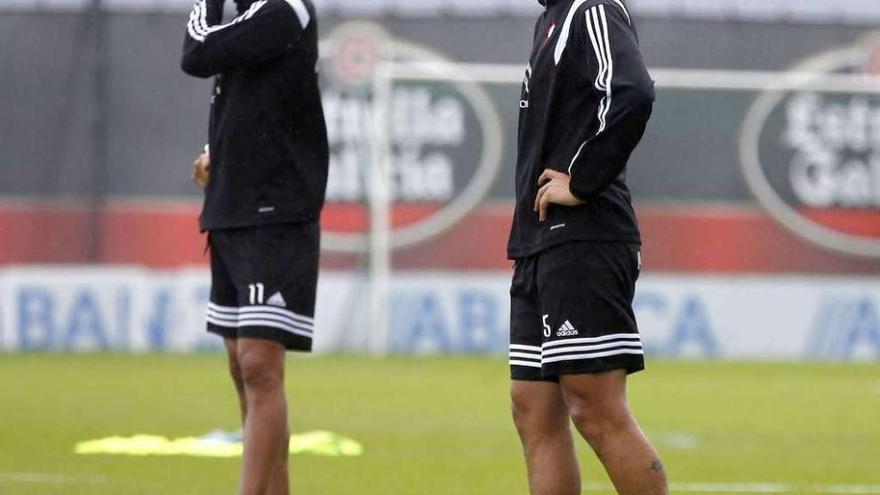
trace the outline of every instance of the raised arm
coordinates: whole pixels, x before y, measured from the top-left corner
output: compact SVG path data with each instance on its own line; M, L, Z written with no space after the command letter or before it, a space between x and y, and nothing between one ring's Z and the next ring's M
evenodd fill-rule
M591 91L595 91L602 98L597 117L599 125L596 133L587 137L569 164L568 171L571 177L570 190L579 199L587 201L599 194L621 174L632 152L641 140L652 111L654 98L654 87L641 55L636 34L627 11L621 5L599 4L587 10L580 26L584 35L586 49L578 51L587 55L579 58L578 72L586 77Z
M188 21L181 65L184 72L197 77L210 77L226 71L250 68L294 50L305 30L312 21L312 15L301 0L257 0L243 13L228 23L222 24L223 0L196 0Z

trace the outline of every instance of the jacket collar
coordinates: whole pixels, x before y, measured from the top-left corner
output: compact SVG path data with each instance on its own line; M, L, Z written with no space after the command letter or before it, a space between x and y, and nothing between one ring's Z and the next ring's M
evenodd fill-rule
M236 8L238 13L240 14L246 11L256 0L235 0Z

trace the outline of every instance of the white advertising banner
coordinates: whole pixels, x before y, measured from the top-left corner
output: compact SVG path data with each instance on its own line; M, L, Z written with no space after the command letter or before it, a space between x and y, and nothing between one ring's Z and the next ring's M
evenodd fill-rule
M634 306L648 353L654 356L711 359L783 359L880 360L880 280L871 278L648 275L640 280ZM220 350L219 339L205 332L204 312L209 292L209 275L204 269L154 271L131 268L43 268L0 269L0 352L75 352L86 351L187 352ZM390 323L383 349L392 353L506 353L509 322L508 273L403 272L394 274L388 306ZM369 286L363 275L347 272L323 272L319 286L316 340L316 352L364 352L375 347L377 336L370 334L367 293Z

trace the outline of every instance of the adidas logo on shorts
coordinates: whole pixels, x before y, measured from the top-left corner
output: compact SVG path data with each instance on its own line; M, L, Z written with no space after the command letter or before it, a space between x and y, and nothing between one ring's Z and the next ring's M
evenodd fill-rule
M566 320L563 324L558 330L556 334L559 337L571 336L575 336L579 334L578 330L574 328L570 321Z
M283 308L287 306L286 302L280 292L277 292L267 300L266 304Z

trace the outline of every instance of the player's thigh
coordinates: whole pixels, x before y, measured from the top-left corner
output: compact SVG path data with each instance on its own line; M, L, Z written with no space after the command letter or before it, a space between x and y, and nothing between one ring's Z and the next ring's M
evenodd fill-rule
M226 351L229 365L230 372L234 378L239 382L241 370L238 360L238 339L234 337L229 338L223 338L224 347Z
M625 369L620 369L597 373L560 375L560 389L571 414L577 422L586 424L590 427L600 428L604 425L626 422L630 420L631 415L626 396L627 373Z
M559 381L561 394L567 399L575 399L591 403L612 403L625 401L626 393L627 374L624 369L595 373L591 373L564 375L560 376Z
M243 380L246 385L257 386L274 384L283 382L286 348L283 343L269 339L241 337L237 341L237 360L240 367Z

